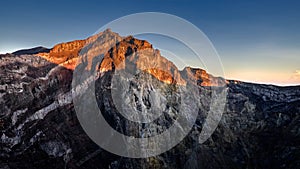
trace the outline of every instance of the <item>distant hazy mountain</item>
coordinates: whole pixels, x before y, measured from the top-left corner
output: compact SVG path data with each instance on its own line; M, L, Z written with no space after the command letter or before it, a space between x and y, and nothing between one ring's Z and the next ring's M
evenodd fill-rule
M22 55L26 54L29 55L36 54L44 52L46 52L46 53L50 51L50 49L42 47L35 47L35 48L20 50L17 51L12 53L12 54L17 55Z
M286 87L248 83L220 78L209 74L204 69L187 67L179 71L174 64L162 56L158 50L153 48L149 42L137 39L131 36L123 37L109 30L107 30L83 40L78 40L56 45L51 49L40 47L15 52L11 54L0 55L0 129L1 133L0 150L0 167L5 169L34 168L69 168L73 169L84 168L192 168L300 168L300 86ZM173 118L179 113L180 99L188 99L187 95L180 95L179 88L190 83L195 86L197 90L190 92L197 95L199 107L197 120L192 130L182 142L169 151L158 156L142 159L135 159L120 157L103 150L89 138L80 125L76 115L71 91L73 74L80 71L83 75L75 82L78 91L82 93L89 89L88 79L93 74L98 73L95 85L96 89L95 94L99 108L111 127L123 134L138 137L150 137L162 132L175 122ZM210 139L199 145L198 137L210 108L212 90L217 88L228 90L227 100L224 113L218 127ZM120 115L119 108L112 99L114 94L132 108L132 115L155 112L157 108L163 109L165 113L154 122L144 125L138 124L128 120ZM122 70L136 75L130 79L122 75ZM111 87L114 83L118 89L126 89L121 84L128 84L126 90L116 90Z

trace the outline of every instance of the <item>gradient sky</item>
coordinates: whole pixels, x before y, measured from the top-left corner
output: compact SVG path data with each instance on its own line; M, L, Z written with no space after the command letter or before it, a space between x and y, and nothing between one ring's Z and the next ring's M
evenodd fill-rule
M262 83L269 83L281 85L287 85L300 84L300 1L294 0L289 1L277 0L267 1L257 0L247 1L229 0L220 2L216 0L204 1L197 0L193 1L189 0L151 0L145 1L129 0L115 1L113 0L101 1L49 0L20 0L0 1L0 53L5 53L14 51L23 48L29 48L37 46L51 47L55 44L72 40L85 38L91 35L105 24L122 16L139 12L162 12L176 15L189 21L202 30L212 42L219 54L223 64L226 78Z

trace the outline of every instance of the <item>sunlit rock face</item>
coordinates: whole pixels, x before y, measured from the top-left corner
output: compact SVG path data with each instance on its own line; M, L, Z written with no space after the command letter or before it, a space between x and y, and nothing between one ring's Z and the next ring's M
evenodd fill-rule
M41 49L27 50L12 54L0 55L0 168L14 169L27 168L69 168L73 169L96 168L221 168L300 168L300 124L299 120L300 108L300 87L281 87L248 83L226 80L209 75L204 69L187 67L181 71L177 69L175 65L162 56L149 42L131 37L122 37L116 33L107 30L86 39L60 44L48 50ZM173 124L181 100L187 98L181 96L179 90L189 83L197 86L199 97L199 108L197 120L192 130L182 142L172 149L158 156L142 159L132 159L117 156L102 149L90 139L79 124L74 107L71 89L82 94L89 89L89 76L95 73L100 73L95 84L96 88L97 104L112 127L119 132L137 137L150 137L160 133ZM228 91L226 106L220 123L212 137L203 144L199 144L199 133L210 109L212 89L225 84ZM118 105L114 105L116 101L111 99L113 94L120 96L137 115L136 117L143 113L155 116L159 108L163 109L164 114L154 123L144 126L120 118ZM87 71L86 76L75 89L71 87L73 72L79 69ZM121 73L127 73L130 83L125 83L126 79ZM126 93L118 90L126 87L130 90ZM119 86L115 84L130 84L127 86Z
M89 63L93 63L90 61L97 56L104 53L102 52L105 52L100 50L104 48L102 47L107 47L111 45L112 44L116 44L121 38L118 34L113 32L108 29L108 30L105 31L98 34L96 34L83 40L77 40L69 42L57 44L53 48L46 51L43 51L34 53L35 55L43 58L55 64L60 65L68 69L74 70L77 65L79 61L78 61L81 50L82 51L88 50L88 53L84 53L88 56ZM26 54L26 51L23 51L22 54ZM92 67L88 64L88 68Z
M172 83L184 84L185 82L181 77L180 73L175 65L171 62L165 58L161 56L159 50L153 49L151 44L144 40L140 40L136 39L131 36L125 38L110 49L104 56L99 68L101 72L110 71L115 69L118 70L122 70L126 69L135 73L139 71L145 71L149 73L159 80L169 84Z
M225 79L224 79L220 77L215 77L207 73L205 70L198 68L185 67L183 71L181 72L184 74L188 77L189 77L189 80L194 79L192 80L196 81L198 85L203 86L224 86L226 82Z
M59 65L59 64L69 69L74 69L76 65L77 60L79 51L81 50L86 43L86 40L77 40L71 42L63 43L55 45L54 47L47 52L41 52L34 54L37 56L44 58L50 62L54 63Z
M125 58L131 55L132 55L139 50L140 51L151 50L152 49L152 45L147 42L142 40L137 40L131 36L124 39L117 43L106 53L105 54L100 66L100 71L103 72L115 69L116 68L117 70L124 69L125 67ZM135 61L138 62L140 61Z

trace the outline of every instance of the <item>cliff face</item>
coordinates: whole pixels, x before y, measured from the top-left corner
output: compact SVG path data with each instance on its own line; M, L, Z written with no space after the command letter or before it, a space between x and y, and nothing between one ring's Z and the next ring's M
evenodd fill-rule
M64 43L63 43L55 45L53 48L48 51L44 52L35 53L35 55L40 57L44 58L50 62L55 63L53 64L61 65L69 69L74 69L76 65L79 52L83 47L86 43L86 41L84 40L78 40L70 42ZM29 53L24 53L27 54Z
M0 168L16 169L25 168L131 168L300 168L300 120L300 87L281 87L229 81L209 75L205 70L187 67L180 72L174 64L166 59L148 42L130 37L121 37L117 34L107 30L84 40L76 41L57 45L49 51L35 54L24 52L20 55L8 54L0 56L0 132ZM183 141L172 149L158 156L142 159L135 159L120 157L103 150L92 141L81 128L75 112L71 89L72 76L78 69L88 73L74 90L84 93L90 87L89 76L95 72L100 72L95 84L96 88L97 103L106 119L113 128L121 133L137 137L148 137L161 133L173 123L172 117L178 113L178 100L188 98L178 95L179 88L189 83L197 86L197 91L192 92L199 94L199 108L197 120L192 130ZM212 88L223 86L226 82L228 92L225 110L218 127L210 139L203 144L199 144L199 135L210 108L212 93ZM151 114L156 112L157 108L163 108L165 113L154 123L143 126L121 118L117 102L111 99L115 94L131 108L133 116L142 113ZM121 72L137 75L128 81ZM117 90L125 86L130 90ZM125 82L131 85L122 86Z
M152 75L159 80L169 84L172 83L184 84L185 83L181 76L179 71L176 66L165 58L161 56L159 50L153 49L151 44L144 40L140 40L136 39L131 36L125 38L114 46L105 54L103 59L100 65L100 72L115 70L121 70L126 69L132 73L136 73L139 71L145 71Z
M186 67L182 72L184 75L185 73L188 78L189 76L189 80L194 79L194 81L196 81L198 85L203 86L221 86L225 85L226 82L225 79L219 77L215 77L207 73L205 70L197 68Z
M49 51L36 53L35 55L43 58L50 62L55 64L60 65L68 69L74 70L76 66L76 65L79 61L78 60L80 53L80 51L84 50L82 51L88 50L89 62L90 63L93 58L102 53L104 52L100 50L99 51L99 46L107 45L116 44L121 38L118 34L110 31L111 30L107 30L105 31L100 33L83 40L77 40L65 43L58 44L56 45L51 49ZM23 51L23 54L30 54L28 53L24 53ZM90 69L91 65L89 65Z

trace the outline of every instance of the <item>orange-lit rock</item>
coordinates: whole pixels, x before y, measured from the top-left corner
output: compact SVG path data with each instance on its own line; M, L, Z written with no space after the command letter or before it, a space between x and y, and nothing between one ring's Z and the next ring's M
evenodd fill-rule
M196 68L186 67L183 71L179 71L173 63L162 56L161 55L159 50L153 48L151 44L144 40L135 39L132 35L124 38L108 29L103 32L94 35L84 40L77 40L65 43L57 44L48 52L39 53L35 55L43 58L51 62L65 67L69 69L74 70L81 61L77 58L85 59L87 63L86 69L88 70L95 69L101 73L112 70L120 70L124 69L146 71L158 79L169 84L174 83L184 85L187 79L192 83L197 83L197 85L206 86L217 86L224 85L225 79L213 77L204 70ZM92 65L96 57L101 55L105 55L103 59L92 68ZM185 81L182 77L181 73L187 75Z
M209 74L204 70L199 68L195 68L187 67L185 69L184 67L183 73L185 73L189 80L196 82L198 85L205 86L224 86L226 84L225 79L219 77L215 77Z

